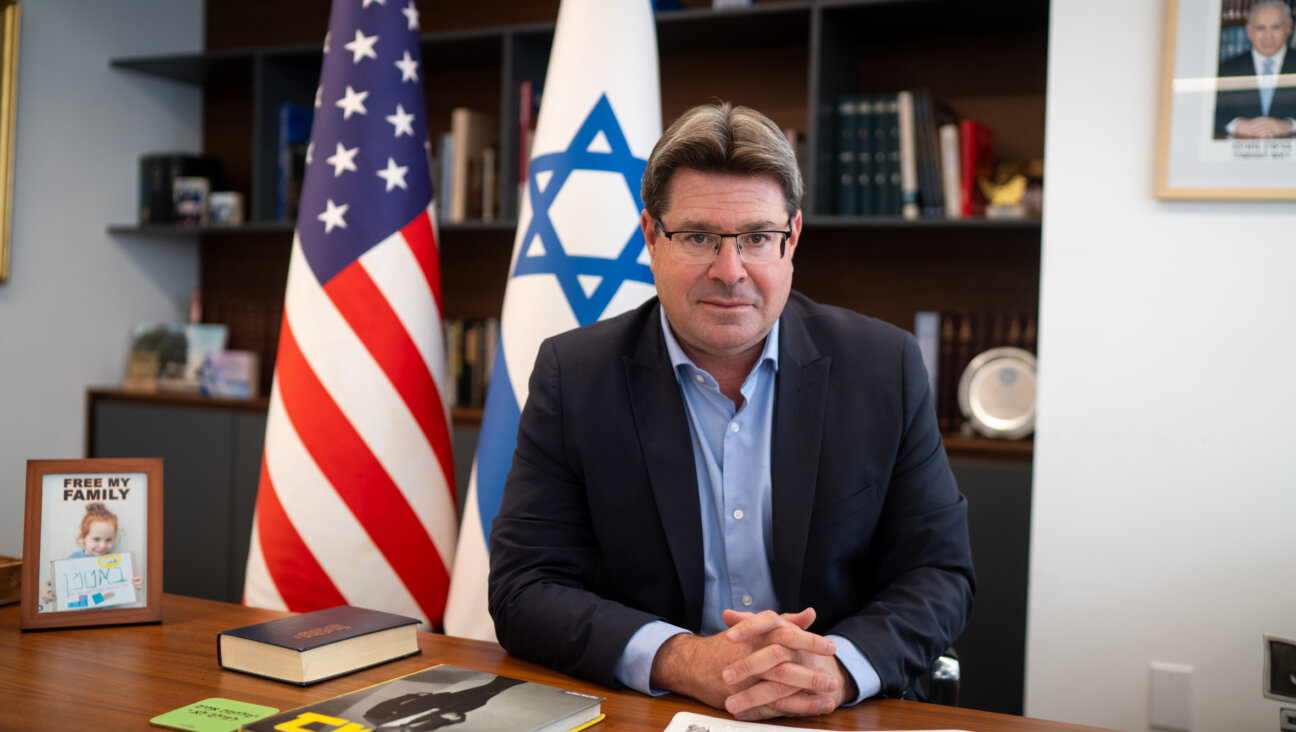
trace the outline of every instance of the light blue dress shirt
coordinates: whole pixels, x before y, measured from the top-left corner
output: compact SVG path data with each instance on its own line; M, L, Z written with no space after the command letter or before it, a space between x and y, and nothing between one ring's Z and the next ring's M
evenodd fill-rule
M678 344L662 311L662 329L688 415L700 499L705 581L701 632L707 636L726 630L721 614L727 608L754 613L779 607L770 571L772 545L771 470L773 411L778 360L779 322L772 327L760 358L740 388L744 401L739 409L721 392L715 378L695 365ZM668 637L689 631L661 620L646 624L632 636L613 673L617 681L644 693L658 695L666 692L650 687L651 666L657 652ZM861 692L850 704L879 692L881 682L875 670L855 645L842 636L829 635L836 645L836 655L852 676Z

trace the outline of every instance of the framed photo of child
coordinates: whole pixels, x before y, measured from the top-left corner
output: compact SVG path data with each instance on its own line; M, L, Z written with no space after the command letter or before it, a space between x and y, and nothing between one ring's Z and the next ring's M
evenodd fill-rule
M131 459L103 458L71 460L28 460L20 620L22 630L160 622L162 591L162 460L155 458Z

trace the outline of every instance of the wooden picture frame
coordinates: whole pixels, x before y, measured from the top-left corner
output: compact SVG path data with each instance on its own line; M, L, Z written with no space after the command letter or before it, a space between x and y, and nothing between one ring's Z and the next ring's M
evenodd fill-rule
M10 245L12 226L16 115L16 91L18 75L18 58L20 15L20 4L15 0L0 0L0 283L6 282L9 275Z
M20 616L21 630L161 622L162 608L163 515L162 510L163 468L161 459L98 458L70 460L28 460Z
M1160 120L1155 191L1159 199L1193 199L1296 200L1296 136L1245 139L1225 130L1225 126L1254 119L1241 104L1255 104L1255 114L1280 119L1296 118L1296 73L1291 73L1296 56L1292 33L1286 38L1287 50L1283 70L1276 70L1275 93L1267 112L1260 112L1259 76L1255 73L1245 13L1236 11L1234 4L1211 0L1168 0L1160 108ZM1238 70L1243 63L1253 71L1249 76Z

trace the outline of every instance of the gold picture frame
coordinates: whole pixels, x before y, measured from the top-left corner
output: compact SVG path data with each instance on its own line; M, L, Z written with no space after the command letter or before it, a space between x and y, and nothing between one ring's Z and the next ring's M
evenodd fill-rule
M18 75L18 58L20 15L20 4L15 0L0 0L0 284L9 278L13 203L16 112L16 91Z
M1155 190L1158 199L1296 200L1296 136L1242 139L1224 128L1249 114L1233 116L1238 98L1244 93L1260 98L1258 74L1239 75L1235 68L1246 54L1247 65L1252 68L1245 13L1236 12L1236 5L1212 0L1168 0L1163 65ZM1288 36L1286 62L1276 77L1276 93L1263 115L1287 119L1296 116L1296 112L1289 113L1296 98L1296 74L1288 70L1296 59L1296 48Z
M158 458L97 458L68 460L28 460L20 606L20 628L25 630L162 622L163 541L162 460Z

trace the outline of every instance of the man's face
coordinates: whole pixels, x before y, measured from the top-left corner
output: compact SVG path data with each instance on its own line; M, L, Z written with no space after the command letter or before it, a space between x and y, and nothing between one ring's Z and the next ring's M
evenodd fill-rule
M1285 17L1281 9L1277 7L1267 7L1255 12L1251 22L1247 26L1247 34L1254 48L1264 56L1271 56L1278 52L1286 43L1292 29L1290 17Z
M753 265L741 261L734 238L724 238L719 255L710 264L689 264L676 261L671 254L673 243L657 232L653 218L645 210L640 223L647 242L657 293L678 342L693 360L739 358L761 348L766 335L781 314L790 290L793 270L792 261L802 223L800 211L789 222L783 192L773 177L706 173L680 168L672 177L668 208L660 217L667 231L690 230L728 234L764 230L791 230L784 256L775 262Z

